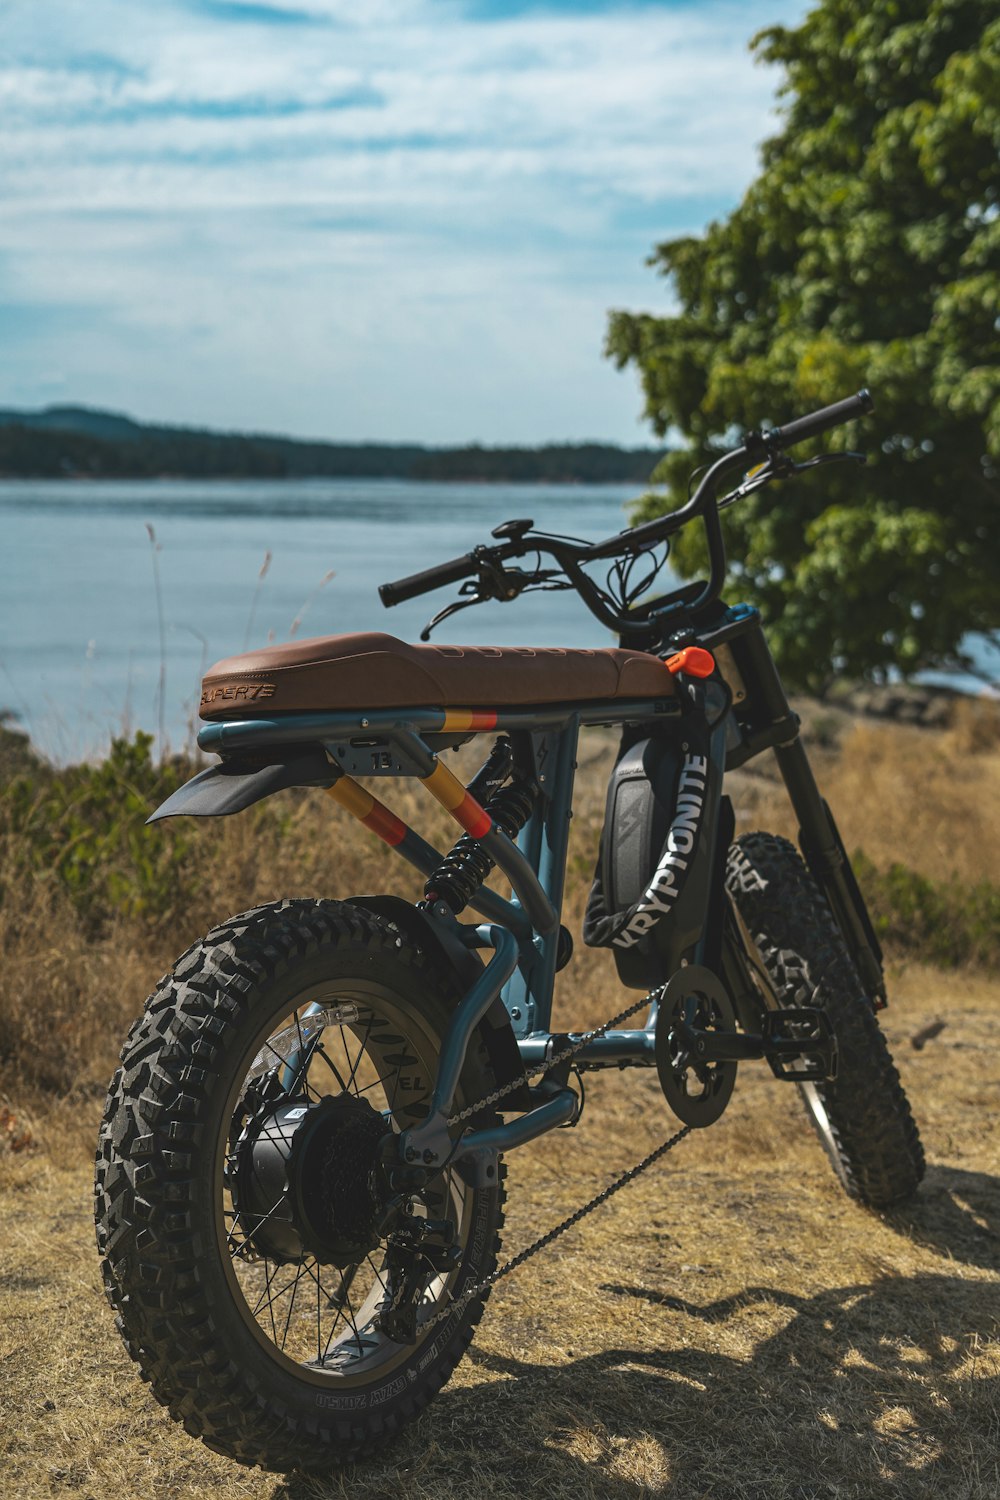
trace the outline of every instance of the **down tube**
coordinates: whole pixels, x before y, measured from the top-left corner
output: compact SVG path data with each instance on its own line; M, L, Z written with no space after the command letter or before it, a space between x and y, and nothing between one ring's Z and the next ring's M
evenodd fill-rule
M556 911L561 913L572 808L580 724L578 716L573 715L561 731L540 731L533 734L540 793L531 816L516 841L537 874L540 882ZM519 1038L550 1027L553 989L560 938L560 926L546 937L536 936L531 946L523 945L519 968L501 994L510 1015L515 1036Z

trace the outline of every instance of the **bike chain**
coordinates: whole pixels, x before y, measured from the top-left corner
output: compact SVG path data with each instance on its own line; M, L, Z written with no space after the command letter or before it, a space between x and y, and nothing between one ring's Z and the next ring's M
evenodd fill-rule
M446 1305L419 1327L421 1335L465 1308L467 1304L480 1296L502 1279L518 1269L531 1258L604 1203L665 1155L692 1131L693 1127L687 1124L633 1167L622 1174L592 1199L525 1249L497 1268L488 1276Z
M465 1109L447 1119L449 1127L463 1122L525 1084L530 1076L549 1072L582 1050L593 1040L598 1038L619 1025L642 1009L659 1000L666 987L661 987L593 1030L582 1034L578 1039L552 1058L532 1068L526 1069L522 1074Z
M691 1132L693 1127L685 1125L633 1167L624 1172L596 1196L512 1258L496 1268L491 1274L448 1303L419 1327L422 1336L492 1288L499 1281L517 1270L536 1254L547 1247L663 1157ZM543 1065L525 1070L524 1074L449 1119L448 1126L460 1123L520 1087L531 1075L547 1073L579 1052L591 1041L619 1025L640 1010L661 998L665 987L661 987L597 1028L583 1035Z

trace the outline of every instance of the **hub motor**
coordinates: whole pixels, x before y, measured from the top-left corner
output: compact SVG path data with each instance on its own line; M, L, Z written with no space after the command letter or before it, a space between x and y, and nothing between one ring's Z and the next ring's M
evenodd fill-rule
M229 1183L240 1227L251 1249L277 1263L297 1262L312 1255L318 1262L342 1268L356 1263L375 1248L390 1192L381 1163L380 1147L391 1126L366 1100L345 1093L316 1100L300 1097L265 1107L246 1122L230 1162Z

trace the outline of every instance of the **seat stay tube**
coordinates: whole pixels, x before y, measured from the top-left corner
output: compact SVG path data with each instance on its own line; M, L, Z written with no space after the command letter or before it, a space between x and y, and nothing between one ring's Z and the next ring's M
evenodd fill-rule
M521 963L502 993L517 1038L550 1029L553 989L562 935L558 919L563 899L580 725L579 716L574 714L558 732L537 732L532 738L539 792L533 811L517 840L518 848L536 874L546 898L558 916L556 924L547 933L538 932L530 947L523 947Z
M477 935L495 949L494 956L466 994L453 1015L444 1038L430 1113L431 1118L436 1115L447 1116L451 1109L458 1081L472 1035L503 986L513 972L518 960L517 942L513 935L502 927L492 925L478 928Z
M497 925L477 928L479 941L496 949L493 958L457 1007L444 1036L434 1094L427 1117L400 1135L397 1150L403 1163L433 1170L454 1159L470 1163L483 1186L496 1182L498 1153L524 1143L573 1117L578 1101L573 1091L564 1087L516 1120L461 1136L456 1143L450 1138L448 1122L458 1081L473 1033L518 962L518 944L512 933Z

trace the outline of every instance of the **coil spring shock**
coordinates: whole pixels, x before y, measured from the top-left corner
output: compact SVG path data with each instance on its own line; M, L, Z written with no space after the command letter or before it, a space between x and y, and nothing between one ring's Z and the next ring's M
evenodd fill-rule
M484 766L470 784L469 791L480 800L495 826L513 840L530 817L535 795L533 786L525 780L516 780L505 786L503 782L510 773L512 754L509 740L499 738ZM472 835L463 834L426 882L424 894L426 902L443 901L456 916L468 905L496 864Z

